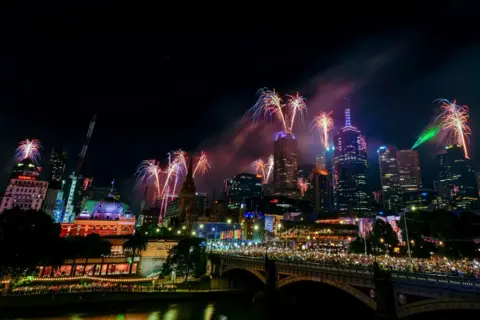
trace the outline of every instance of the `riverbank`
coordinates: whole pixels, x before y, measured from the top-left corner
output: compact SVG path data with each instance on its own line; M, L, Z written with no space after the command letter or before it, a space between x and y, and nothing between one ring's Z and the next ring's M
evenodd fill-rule
M93 312L100 310L103 312L113 311L117 312L129 309L139 304L145 305L145 304L154 306L159 303L169 302L169 303L189 301L205 301L214 300L227 297L234 299L240 296L251 295L248 292L235 290L217 290L189 292L186 290L182 292L99 292L73 293L64 293L24 296L8 296L0 297L0 319L6 319L14 317L31 317L50 316L76 313Z

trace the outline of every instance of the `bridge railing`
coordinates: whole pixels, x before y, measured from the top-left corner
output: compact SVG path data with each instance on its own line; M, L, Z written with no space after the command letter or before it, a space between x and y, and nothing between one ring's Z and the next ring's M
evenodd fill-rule
M352 273L366 275L373 275L373 269L369 267L357 266L345 266L333 264L320 263L309 261L298 261L278 260L277 258L276 263L278 267L285 267L293 269L306 270L310 270L331 272L348 273ZM243 261L253 263L257 263L263 265L264 261L264 257L253 257L234 255L221 255L222 258L228 261L229 260Z
M391 275L393 280L400 282L416 283L418 284L429 285L452 288L457 288L462 290L475 291L480 291L480 280L475 278L467 278L455 276L451 276L423 273L416 273L395 271L391 271Z

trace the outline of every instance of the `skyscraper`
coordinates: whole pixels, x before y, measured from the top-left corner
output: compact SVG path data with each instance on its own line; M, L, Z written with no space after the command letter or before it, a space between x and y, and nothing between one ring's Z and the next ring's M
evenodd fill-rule
M262 177L259 175L248 173L240 173L235 176L231 179L226 181L225 185L226 189L225 190L229 207L234 208L240 207L243 199L256 196L260 197L262 194Z
M196 210L196 188L195 183L193 177L193 159L194 158L190 157L189 162L188 172L180 192L179 201L180 219L179 223L183 223L189 231L197 215Z
M367 145L364 137L358 129L351 125L350 108L345 108L345 126L335 135L334 140L333 176L334 186L334 204L336 209L343 213L364 213L369 211L367 188ZM348 98L345 99L348 104Z
M297 170L298 166L297 161L297 141L295 137L292 133L280 132L275 135L274 148L274 157L273 180L273 191L275 195L296 196L297 194Z
M383 209L390 212L397 212L401 206L401 194L402 192L400 184L400 180L397 156L397 149L393 146L381 146L377 151L379 159L380 176L382 189L382 199Z
M314 195L314 199L315 211L318 213L331 211L332 203L332 191L331 180L326 170L317 170L313 175Z
M449 199L453 208L460 209L468 208L472 202L476 201L478 197L476 181L476 174L470 159L467 159L464 154L463 147L460 145L450 145L446 147L446 152L437 156L438 170L438 181L435 182L435 189L440 196Z
M65 170L67 165L68 157L68 151L63 148L55 150L54 148L52 151L50 159L50 175L49 179L52 181L60 182L64 177Z
M422 185L421 180L421 173L420 168L418 150L397 150L396 157L397 157L400 186L403 192L417 191L421 189Z

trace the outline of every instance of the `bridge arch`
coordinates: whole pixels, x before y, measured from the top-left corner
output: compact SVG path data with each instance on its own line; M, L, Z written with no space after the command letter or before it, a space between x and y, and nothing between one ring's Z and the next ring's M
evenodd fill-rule
M252 274L265 284L266 282L265 276L263 275L258 271L254 269L239 267L233 266L231 267L227 267L223 269L220 275L221 276L225 275L225 273L226 273L233 270L239 270L246 271Z
M322 279L318 277L298 276L290 276L278 282L276 288L279 289L289 284L302 281L309 281L323 283L327 284L348 293L362 302L366 305L373 310L376 310L377 305L376 301L358 290L348 285L342 284L342 283L326 279Z
M419 314L424 313L440 311L457 310L480 310L480 301L476 300L462 299L454 299L447 297L442 297L434 299L426 300L410 303L404 306L397 307L397 314L398 318L402 318Z

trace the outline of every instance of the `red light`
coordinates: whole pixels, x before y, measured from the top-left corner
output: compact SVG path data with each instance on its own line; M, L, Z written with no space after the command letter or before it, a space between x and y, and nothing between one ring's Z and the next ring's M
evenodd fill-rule
M18 179L23 180L35 180L35 178L28 176L18 176Z
M269 202L276 204L280 201L278 199L274 199Z

